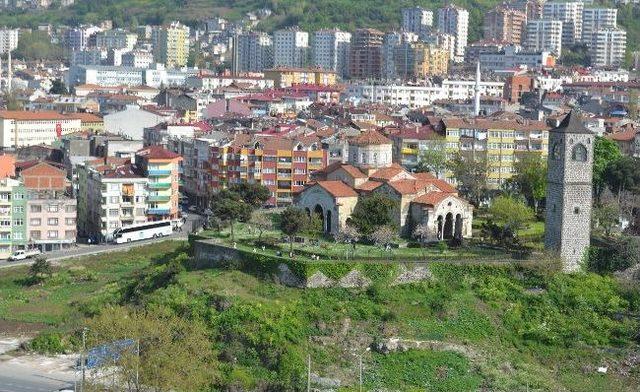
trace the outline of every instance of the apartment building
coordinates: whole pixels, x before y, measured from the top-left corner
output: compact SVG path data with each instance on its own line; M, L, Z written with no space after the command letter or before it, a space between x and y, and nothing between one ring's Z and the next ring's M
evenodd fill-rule
M413 129L402 129L397 133L391 136L393 143L393 161L401 165L411 171L417 167L420 161L420 157L426 150L435 150L439 148L444 150L443 138L432 130L430 127L417 127ZM444 173L436 173L439 175L444 175Z
M486 13L484 20L484 38L487 40L492 40L514 44L521 44L523 34L526 26L526 14L522 11L504 6L499 6Z
M389 80L405 77L404 73L398 73L397 63L405 64L409 62L408 56L409 46L412 43L418 41L418 34L411 32L405 32L392 31L384 34L382 46L382 71L381 69L382 78ZM406 73L407 65L404 68ZM400 55L400 59L396 57Z
M234 36L233 59L232 58L234 74L245 72L261 72L265 69L273 67L274 62L273 41L270 35L262 32L248 32Z
M449 5L438 10L438 30L444 33L450 34L455 37L455 62L463 62L464 60L465 49L468 41L469 17L468 11L455 5Z
M68 183L65 170L45 162L41 162L22 168L20 178L23 182L26 193L26 231L29 247L36 247L43 251L52 251L69 248L76 242L77 219L77 210L76 201L71 195L71 190Z
M591 64L596 67L619 67L624 63L627 41L627 36L626 31L619 28L600 28L592 34L592 38L590 46L590 52Z
M128 159L116 158L109 159L99 159L82 163L76 167L78 182L77 215L78 219L78 236L86 237L96 242L109 241L113 239L113 232L118 228L146 222L148 209L147 199L148 191L148 178L136 172Z
M26 224L26 190L20 181L10 178L0 179L0 259L6 259L15 251L21 249L25 249L27 245Z
M353 35L350 56L350 77L356 79L380 79L382 75L382 48L384 33L375 29L357 29Z
M82 123L80 119L54 112L43 111L39 112L19 111L0 111L0 148L11 149L42 144L49 145L62 136L69 133L79 132L82 128Z
M431 44L443 49L447 50L449 54L449 60L454 61L456 54L455 35L445 33L437 31L431 31L427 33L419 35L420 40L426 43ZM465 56L467 50L465 48Z
M440 75L446 75L448 71L449 58L449 54L447 50L428 44L421 42L404 43L396 49L394 57L396 72L399 77L406 79L417 79Z
M138 38L137 34L128 32L122 29L116 29L96 33L95 38L96 42L95 47L106 50L117 49L125 49L129 51L135 47Z
M342 78L347 78L349 71L349 58L351 47L351 33L335 29L330 30L320 30L315 32L312 47L313 58L312 65L321 69L333 71Z
M541 19L543 15L543 8L546 0L516 0L511 3L512 7L521 11L526 15L527 20L534 20Z
M570 46L582 39L582 26L584 3L580 1L574 2L563 2L551 1L545 3L543 9L543 19L548 20L562 21L562 45Z
M486 158L488 165L488 182L491 187L497 189L508 179L512 177L514 170L514 163L518 158L519 154L530 152L546 157L548 150L548 133L549 127L544 121L534 121L523 119L475 118L446 118L440 121L447 153L473 154L478 158ZM448 181L455 183L452 173L448 172L446 176Z
M185 26L178 22L171 22L171 24L160 28L157 34L157 39L154 43L154 55L156 62L162 63L171 68L177 68L186 66L189 54L189 27Z
M16 49L18 45L19 35L19 29L0 29L0 55L5 54Z
M530 20L526 26L526 36L524 42L525 49L529 51L540 52L547 51L552 53L559 58L561 55L563 40L562 36L563 32L563 22L556 20Z
M585 44L590 45L593 38L593 34L601 29L608 28L615 28L617 25L617 9L613 8L586 8L583 10L582 27L582 40Z
M220 189L235 183L248 182L255 182L266 186L271 192L271 197L266 203L270 205L284 206L292 203L294 193L300 191L308 181L312 172L323 169L327 163L327 152L323 150L318 137L285 137L274 135L257 136L245 134L239 134L229 143L212 147L210 164L211 172L211 189L215 190Z
M534 70L546 69L555 67L556 58L549 52L545 51L535 52L522 50L521 46L507 45L502 50L494 52L488 52L479 54L479 59L482 69L493 71L513 69L521 66L525 66L529 69Z
M426 32L433 26L433 20L434 16L432 11L419 7L413 7L411 8L406 8L402 9L402 29L405 31L412 32L418 34Z
M121 59L121 66L124 67L140 68L145 69L150 67L154 63L153 53L147 50L137 49L122 54Z
M278 30L274 33L273 44L274 59L273 63L275 67L283 66L288 67L303 67L307 66L309 45L309 36L308 32L302 31L296 28L290 28L286 29Z
M324 86L331 86L337 84L336 72L314 68L310 69L306 68L277 67L276 68L267 70L264 71L265 79L273 80L273 86L276 88L287 88L295 85L306 84Z
M148 178L147 189L147 196L148 206L147 213L148 219L152 221L156 220L175 219L179 217L179 190L180 168L182 160L181 156L160 146L150 146L138 151L135 155L135 161L136 167L142 174Z

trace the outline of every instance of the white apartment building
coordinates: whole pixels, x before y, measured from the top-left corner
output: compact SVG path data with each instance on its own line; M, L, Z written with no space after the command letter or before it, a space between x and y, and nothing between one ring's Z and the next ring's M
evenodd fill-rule
M588 45L592 44L591 43L593 33L603 28L615 28L617 24L617 9L611 8L586 8L583 10L582 25L582 41Z
M556 20L546 20L534 20L527 22L525 39L524 44L525 49L529 51L548 51L559 57L560 56L563 43L562 36L562 30L563 22Z
M580 1L576 2L548 2L544 4L543 11L543 19L548 20L556 20L562 22L562 45L572 45L576 42L581 40L582 36L582 22L584 6L583 2Z
M532 52L523 51L521 47L517 45L506 45L502 51L498 52L488 52L479 54L479 59L482 69L493 71L517 68L521 66L525 66L529 69L540 69L555 63L549 51Z
M592 34L592 39L590 49L591 65L598 67L617 67L623 64L625 56L627 41L627 36L626 31L618 28L600 28Z
M260 89L268 89L274 87L274 80L257 77L244 77L201 75L187 77L186 86L192 88L206 92L210 92L223 87L227 87L233 84L245 84L249 85L253 88Z
M235 73L242 72L261 72L265 69L273 68L273 41L270 35L260 32L248 32L236 36L234 40L234 51L233 64Z
M415 85L403 84L387 84L383 85L361 84L351 84L347 86L346 94L355 104L366 103L378 103L388 105L399 105L414 108L418 108L432 105L434 101L447 99L452 100L460 100L472 98L475 92L475 80L445 80L440 85L434 84ZM482 81L480 85L480 94L484 96L503 97L504 82Z
M402 30L420 34L429 30L433 25L433 18L434 16L432 11L419 7L415 7L411 8L406 8L402 9Z
M289 29L279 30L274 33L273 45L274 55L274 67L305 67L307 63L307 59L309 46L309 33L293 28Z
M106 87L123 85L128 86L135 86L146 85L152 87L184 85L188 77L195 76L199 72L197 68L167 69L161 64L155 64L148 68L136 68L128 66L72 66L69 71L68 84L71 86L82 84L93 84Z
M12 51L16 49L18 45L19 35L19 29L0 29L0 54L6 54L10 51Z
M348 77L349 63L349 59L351 44L351 33L338 30L319 30L314 33L314 37L312 45L312 54L313 56L312 65L327 70L335 71L337 75L343 78Z
M90 237L97 241L109 241L113 239L113 233L117 228L147 222L147 187L148 179L133 172L131 165L127 165L99 170L100 163L95 168L90 161L77 166L78 180L78 200L77 211L79 236Z
M63 135L81 131L81 120L77 119L54 112L4 111L0 111L0 148L9 149L37 145L50 145L55 141L59 139L59 135Z
M153 54L149 51L143 50L134 50L122 54L121 59L121 65L125 67L142 68L149 68L154 62Z
M138 38L137 34L129 33L127 31L120 29L115 30L110 30L97 33L95 37L96 41L96 47L107 50L114 49L125 49L128 51L132 50L135 46Z
M468 11L460 7L454 5L450 5L438 10L438 30L441 32L453 35L456 41L455 54L455 62L463 62L468 39L468 31L469 15Z

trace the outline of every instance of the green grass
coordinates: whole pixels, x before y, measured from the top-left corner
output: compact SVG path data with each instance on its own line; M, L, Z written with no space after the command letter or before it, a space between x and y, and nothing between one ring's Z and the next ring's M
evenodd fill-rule
M116 252L64 261L60 267L56 267L54 276L41 285L26 286L23 282L28 273L28 266L3 269L0 273L0 319L14 321L34 323L42 323L54 326L79 322L81 307L97 299L101 301L113 299L116 292L133 273L148 265L154 260L158 260L178 250L182 243L175 241L169 241L158 244L132 249L126 252Z

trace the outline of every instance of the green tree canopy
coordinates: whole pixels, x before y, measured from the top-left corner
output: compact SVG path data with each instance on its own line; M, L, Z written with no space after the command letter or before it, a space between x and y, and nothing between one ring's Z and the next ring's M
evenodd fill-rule
M446 146L444 142L436 141L429 143L429 148L421 151L418 160L418 164L416 168L416 172L428 172L433 174L437 177L441 176L447 167L447 163Z
M30 32L26 31L21 33L17 48L14 52L14 57L26 60L45 60L62 59L62 50L60 46L51 43L51 39L46 32L38 31Z
M268 188L258 183L253 183L243 182L238 184L234 184L229 187L229 190L236 193L240 195L243 200L254 208L258 208L263 206L266 201L271 197L271 193Z
M305 231L308 225L309 218L304 210L296 207L288 207L280 214L279 227L282 232L289 237L290 247L290 252L293 252L293 244L295 236Z
M394 223L392 215L393 211L399 207L399 202L379 193L374 193L368 196L360 198L348 222L356 227L363 236L369 236L378 228L384 226L392 226Z
M488 169L488 162L486 156L476 156L468 154L464 154L457 153L453 158L448 161L448 168L452 172L458 183L458 192L476 206L479 206L482 201L487 198L488 190L488 181L487 177Z
M531 222L534 218L533 210L520 200L506 196L497 196L492 202L488 211L493 221L505 227L510 229L514 232L524 227L526 223Z
M69 92L66 86L62 80L60 79L56 79L52 82L52 86L49 92L50 94L67 95Z
M596 137L594 147L593 179L593 184L595 196L599 200L605 187L607 184L605 178L605 171L608 165L612 164L622 158L622 154L617 144L612 140L601 137Z
M210 208L214 216L222 222L226 222L230 225L231 239L235 241L234 228L234 223L238 221L246 222L251 218L252 206L244 200L239 193L228 190L225 189L213 194L210 201Z
M640 158L634 158L626 156L621 157L621 158L611 162L607 165L604 171L604 178L611 191L618 195L622 192L628 190L636 193L640 192Z
M538 210L539 202L545 197L546 187L547 165L545 159L539 154L533 152L523 154L518 156L518 160L514 164L515 173L512 178L507 181L514 189L524 197L536 213Z

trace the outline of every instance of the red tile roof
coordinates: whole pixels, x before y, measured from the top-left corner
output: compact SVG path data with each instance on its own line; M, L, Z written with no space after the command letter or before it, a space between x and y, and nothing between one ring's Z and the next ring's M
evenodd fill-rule
M68 120L68 117L59 113L52 111L0 111L0 118L20 120L22 121L37 120Z
M435 207L436 206L445 199L450 196L455 196L451 194L442 192L429 192L416 198L411 202L415 202L414 203L427 205Z
M178 154L159 146L150 146L140 150L135 154L148 159L155 159L170 160L180 158L182 157Z
M342 181L320 181L316 184L324 189L334 197L356 197L358 196L357 192Z
M376 130L370 129L353 138L348 142L351 144L360 146L371 145L379 145L392 144L391 140L386 137Z
M607 138L615 141L628 142L634 140L634 139L639 131L635 129L631 129L626 131L614 133L606 136Z
M377 188L383 184L382 182L370 180L363 183L358 186L356 186L356 189L362 191L371 191Z
M391 179L397 175L407 171L403 167L396 163L393 163L390 167L382 168L374 172L370 177L370 178L374 179L387 180Z
M344 164L340 167L353 177L356 178L366 178L368 177L357 168L351 165L347 164Z

